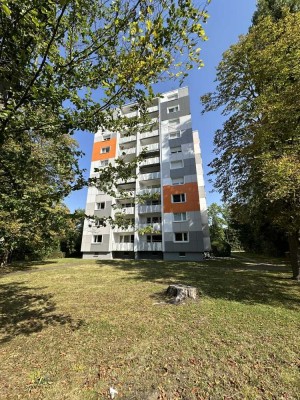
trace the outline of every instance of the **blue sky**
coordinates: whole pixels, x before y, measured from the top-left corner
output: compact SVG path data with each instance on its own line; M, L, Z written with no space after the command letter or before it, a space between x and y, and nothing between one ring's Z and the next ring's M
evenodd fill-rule
M222 126L222 116L217 112L211 112L201 116L201 111L200 96L207 92L214 90L215 84L216 67L221 60L223 52L231 45L237 42L239 35L247 33L256 4L256 0L212 0L208 10L210 15L208 22L204 27L209 40L201 45L202 51L201 55L205 65L201 70L196 69L191 71L183 86L188 86L191 100L191 109L193 129L198 130L200 135L206 192L208 205L214 202L221 202L221 194L212 191L212 185L208 180L207 174L209 171L208 163L214 158L213 149L213 139L214 133L218 128ZM86 176L88 176L90 165L91 155L93 143L93 134L81 132L75 136L79 143L80 149L86 154L81 160L81 167L87 169ZM85 208L87 188L74 192L64 200L66 204L72 212L77 208ZM178 87L178 83L173 81L164 83L159 86L159 90L162 92L174 89Z

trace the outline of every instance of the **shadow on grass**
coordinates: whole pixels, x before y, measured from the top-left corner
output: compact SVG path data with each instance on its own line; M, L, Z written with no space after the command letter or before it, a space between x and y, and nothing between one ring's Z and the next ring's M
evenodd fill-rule
M55 313L56 307L52 294L38 293L36 292L45 288L31 288L18 282L0 285L0 343L7 342L19 335L29 335L33 333L39 332L44 328L51 325L67 325L73 330L78 329L85 323L81 320L74 321L69 315Z
M57 262L48 260L44 261L40 261L14 262L5 266L0 268L0 277L4 275L9 274L16 272L25 272L32 271L36 270L38 266L54 264L57 264Z
M119 260L105 261L105 264L128 272L130 279L161 283L165 285L166 289L169 284L176 283L181 283L195 286L203 295L218 299L223 299L251 304L259 303L276 306L280 306L291 309L297 309L300 305L300 298L299 283L288 279L291 274L287 266L275 264L263 263L253 265L247 260L225 259L217 259L201 262L169 262L153 260Z

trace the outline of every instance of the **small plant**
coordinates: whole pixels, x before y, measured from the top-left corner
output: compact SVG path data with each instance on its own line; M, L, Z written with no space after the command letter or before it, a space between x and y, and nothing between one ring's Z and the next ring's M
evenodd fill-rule
M30 375L30 385L35 386L44 385L48 385L52 384L52 381L49 375L45 374L46 375L42 374L42 371L38 370L36 371L35 371L31 374Z

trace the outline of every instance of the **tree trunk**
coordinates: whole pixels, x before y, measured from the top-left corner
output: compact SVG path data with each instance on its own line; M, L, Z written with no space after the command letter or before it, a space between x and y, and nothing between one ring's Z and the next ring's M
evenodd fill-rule
M296 280L300 281L300 237L300 233L297 229L297 231L291 232L288 237L289 246L290 254L290 260L292 268L292 272L293 274L292 278Z
M0 267L5 267L8 263L9 252L6 250L5 250L1 253L0 254Z
M175 284L169 286L166 292L166 294L170 296L174 296L176 298L171 302L174 304L178 304L187 298L190 298L196 300L197 296L197 290L195 287L179 284Z

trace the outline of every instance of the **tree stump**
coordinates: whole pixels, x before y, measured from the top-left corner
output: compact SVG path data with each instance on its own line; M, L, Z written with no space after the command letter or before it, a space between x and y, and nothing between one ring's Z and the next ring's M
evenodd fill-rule
M191 286L180 284L176 284L174 285L170 285L167 290L166 293L168 296L172 296L176 298L170 302L174 304L178 304L180 303L187 298L192 298L190 299L196 300L198 295L197 290L196 288Z

